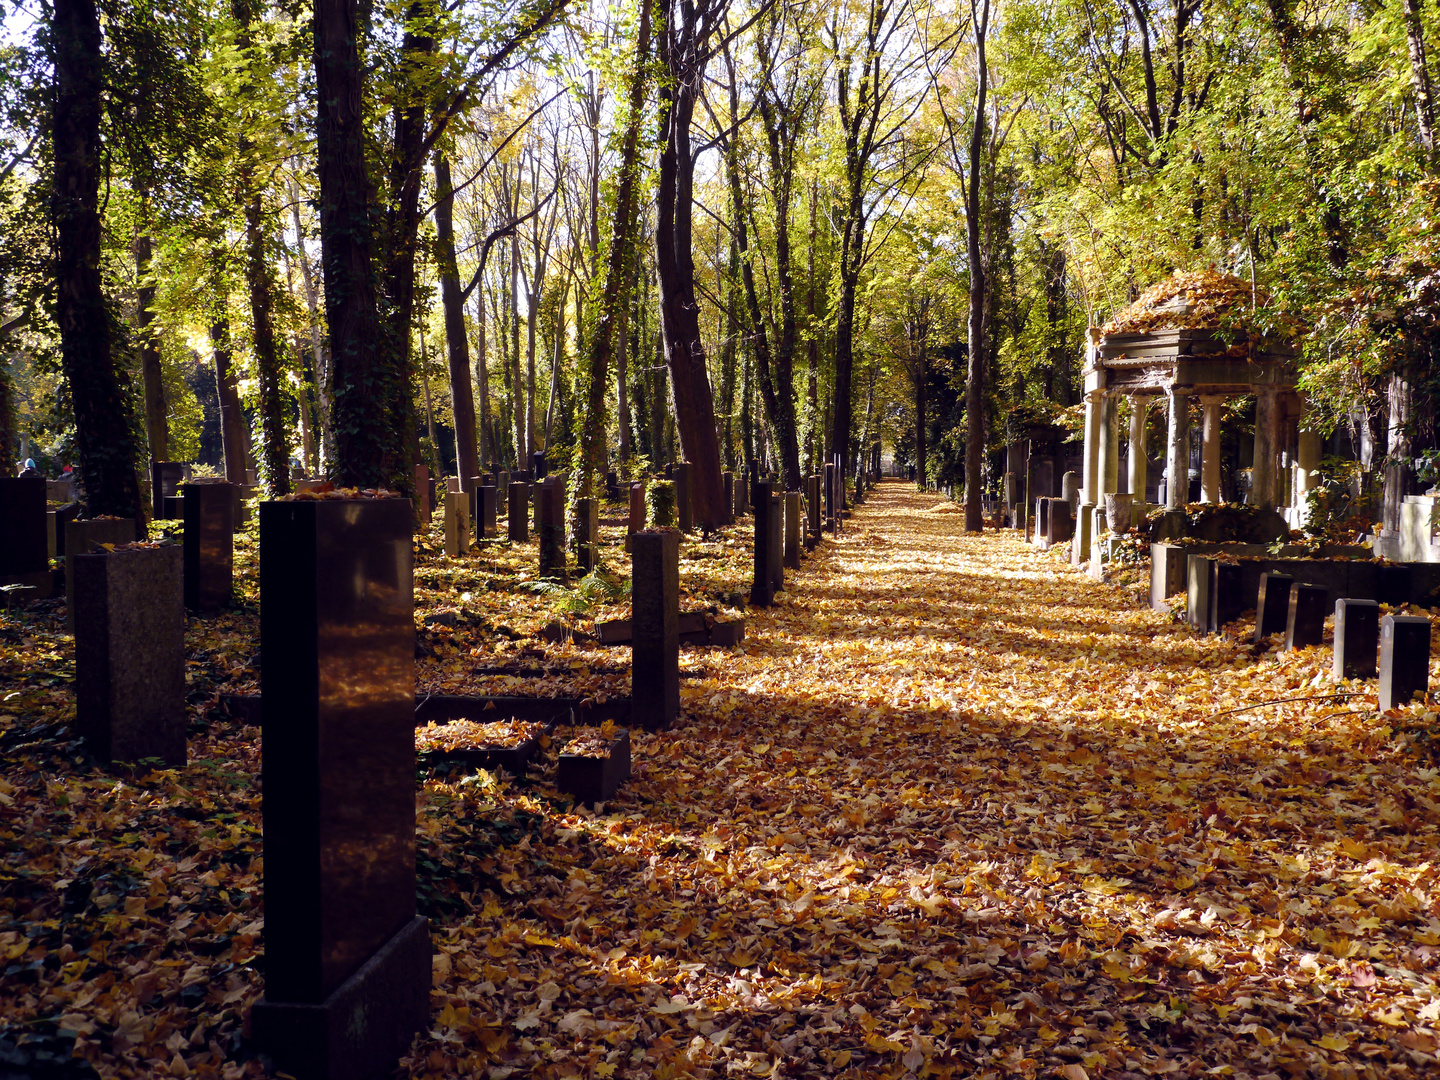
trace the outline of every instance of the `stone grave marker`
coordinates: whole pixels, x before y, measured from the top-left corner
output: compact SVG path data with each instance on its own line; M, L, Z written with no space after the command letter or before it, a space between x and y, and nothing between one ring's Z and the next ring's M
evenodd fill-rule
M1205 555L1187 555L1187 607L1186 620L1188 624L1204 632L1210 632L1209 617L1212 600L1211 594L1212 582L1212 560Z
M407 499L268 501L261 506L262 772L266 961L264 994L249 1019L254 1042L284 1071L303 1080L370 1080L388 1075L428 1019L432 970L428 920L416 915L412 509Z
M155 520L169 519L183 516L183 503L167 503L166 499L179 499L178 487L184 480L184 466L182 462L151 461L151 485L152 515Z
M470 501L470 519L474 527L476 539L480 537L480 509L478 492L480 487L490 482L485 475L471 476L466 490Z
M1290 589L1285 636L1285 650L1289 650L1322 644L1325 615L1328 604L1328 590L1321 586L1297 584Z
M563 580L566 576L565 555L564 486L559 475L547 478L536 489L536 511L539 546L539 576L543 578L558 578Z
M447 493L454 493L462 491L459 476L450 475L446 477L446 489Z
M529 486L527 482L512 479L509 486L508 501L508 539L515 543L527 542L529 538L528 518Z
M494 475L498 501L497 511L500 515L508 512L508 493L511 480L511 474L503 470L495 470L492 475Z
M1208 627L1211 633L1219 633L1222 627L1240 617L1246 608L1243 592L1243 569L1237 564L1224 562L1211 558L1210 563L1211 582Z
M476 488L476 501L479 513L476 525L476 538L493 539L497 534L498 492L496 487L488 483Z
M832 532L836 530L836 523L837 509L835 495L835 466L833 462L828 462L824 464L823 475L823 508L825 523L825 529Z
M1051 498L1044 501L1048 504L1046 518L1048 543L1053 546L1070 540L1074 535L1074 520L1070 514L1069 505L1064 499Z
M1430 623L1427 617L1387 615L1380 621L1379 683L1378 708L1383 713L1409 701L1417 694L1424 696L1428 689Z
M783 591L785 586L783 566L783 546L784 542L783 525L784 499L776 484L772 482L770 497L771 503L767 522L769 529L769 537L766 551L773 591L778 592Z
M182 485L184 508L184 601L187 609L198 612L215 610L230 604L233 592L234 485L226 483L190 483Z
M784 567L797 570L800 568L801 518L801 493L797 490L786 492L784 498L785 507L784 522Z
M462 491L446 491L444 519L445 543L445 553L448 558L458 558L470 549L469 496Z
M1076 471L1068 471L1063 474L1061 484L1061 498L1069 504L1072 514L1078 509L1080 499L1081 477Z
M548 468L545 451L533 451L531 457L531 471L534 481L538 483L547 477Z
M649 730L667 727L679 714L679 645L678 534L672 531L646 530L635 533L632 540L632 721Z
M76 729L99 759L108 762L134 762L157 757L173 768L186 764L185 669L182 552L180 546L164 545L90 554L79 550L67 557L67 579L74 580L74 618L77 709Z
M1288 619L1290 590L1294 582L1291 576L1266 572L1261 574L1256 609L1256 627L1254 640L1257 644L1270 634L1284 633Z
M605 498L610 501L617 501L621 498L620 491L620 486L618 472L613 469L606 471L605 478Z
M428 467L418 463L414 468L414 480L419 516L427 523L431 520L433 509L431 501L430 479Z
M1050 497L1046 496L1036 500L1036 537L1048 544L1049 538Z
M631 539L635 533L642 531L645 527L646 511L645 496L645 483L636 481L630 484L628 495L628 505L627 534L625 544L625 551L632 551L632 544Z
M575 533L576 561L581 571L587 574L595 570L599 563L598 550L600 536L599 527L599 500L595 498L582 498L577 500L576 508Z
M812 474L806 481L806 495L809 529L808 527L807 547L812 548L818 541L822 533L820 491L821 477L817 474Z
M75 616L78 598L76 576L71 572L72 556L88 554L101 545L118 546L135 542L139 538L135 519L101 518L95 519L74 520L67 523L65 532L66 566L65 580L66 622L67 631L74 633L76 627Z
M35 593L27 595L37 599L49 599L54 593L54 578L49 569L48 556L46 482L42 477L2 477L0 481L0 585L19 585L35 589Z
M774 591L768 551L771 532L769 518L772 512L771 489L768 482L756 480L753 484L749 501L753 504L754 518L753 578L750 602L756 606L770 606L773 602Z
M1375 600L1342 598L1336 601L1334 614L1333 675L1336 679L1366 679L1375 677L1377 670L1377 654L1379 643L1379 605Z
M687 462L680 462L675 464L673 472L673 480L675 487L677 526L684 534L693 531L693 515L691 497L692 466Z

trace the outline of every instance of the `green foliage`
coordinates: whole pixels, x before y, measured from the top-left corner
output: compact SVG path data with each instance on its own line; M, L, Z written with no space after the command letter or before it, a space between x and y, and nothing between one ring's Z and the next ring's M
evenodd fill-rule
M536 581L529 586L533 592L548 599L556 612L567 614L586 615L599 606L616 603L630 593L630 579L619 577L599 566L593 571L581 578L572 588L560 583L551 581Z
M646 527L650 529L675 528L677 524L676 517L676 498L674 482L669 480L653 480L648 485L645 493L646 509Z

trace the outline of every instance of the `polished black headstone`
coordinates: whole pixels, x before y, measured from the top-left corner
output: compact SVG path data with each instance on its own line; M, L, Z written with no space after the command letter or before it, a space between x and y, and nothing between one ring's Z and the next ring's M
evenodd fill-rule
M1408 701L1417 694L1424 695L1428 689L1430 623L1427 617L1387 615L1380 622L1380 646L1378 707L1382 713Z
M261 505L262 785L266 938L265 997L251 1016L257 1042L284 1071L332 1080L345 1076L385 1076L427 1018L431 973L425 920L416 917L412 510L408 499L270 501Z
M180 462L151 461L151 492L153 516L156 520L167 519L180 514L172 514L172 510L184 512L178 505L173 507L167 505L164 499L179 497L178 489L184 478L184 464Z
M679 616L678 555L679 535L673 531L647 530L632 535L632 718L635 723L651 730L668 726L679 714L678 620Z
M0 477L0 579L42 573L48 570L48 560L46 482L43 477Z
M67 557L67 576L74 580L74 612L77 730L100 760L134 762L157 757L173 768L186 764L185 669L182 552L178 546L168 545L97 553L76 553Z
M529 485L525 482L512 480L509 486L508 501L508 539L512 542L523 543L529 540Z
M1257 597L1255 641L1257 644L1268 635L1285 632L1289 609L1289 593L1294 581L1291 576L1271 573L1261 573Z
M1246 609L1246 599L1243 592L1243 569L1240 565L1211 559L1211 573L1210 604L1208 626L1211 632L1218 633L1223 627L1241 616Z
M772 482L771 487L769 516L767 522L769 533L766 551L773 592L784 591L783 550L784 541L783 530L784 499Z
M227 606L232 599L233 585L234 485L226 483L190 483L182 485L184 512L184 580L185 606L192 611L208 611Z
M1396 606L1408 603L1412 600L1412 572L1410 566L1377 563L1375 567L1376 581L1376 601L1381 604Z
M678 528L683 532L687 533L693 530L693 518L691 498L691 482L692 466L687 462L680 462L675 465L673 473Z
M1059 498L1046 499L1049 505L1046 515L1047 534L1050 545L1054 545L1071 540L1074 535L1074 521L1067 501Z
M1328 590L1321 586L1295 584L1290 591L1284 649L1288 650L1323 644L1324 624L1328 605Z
M534 451L531 456L531 470L534 477L537 481L545 479L547 475L548 467L544 451Z
M476 531L477 538L495 538L497 533L498 491L493 485L486 484L477 488L476 500L479 512L477 520Z
M1375 600L1342 598L1336 601L1334 612L1333 676L1337 679L1367 679L1376 676L1379 635L1379 605Z
M773 581L770 568L769 546L771 531L769 520L772 513L771 489L767 482L757 481L751 485L750 501L753 507L754 517L753 580L750 603L756 606L769 606L773 601Z

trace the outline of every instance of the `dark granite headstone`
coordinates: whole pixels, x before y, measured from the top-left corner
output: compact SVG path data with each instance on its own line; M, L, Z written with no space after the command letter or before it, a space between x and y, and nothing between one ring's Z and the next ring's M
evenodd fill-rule
M1410 566L1377 563L1375 567L1376 581L1376 601L1381 604L1396 606L1408 603L1412 600L1412 572Z
M737 477L734 487L734 515L736 520L749 512L748 496L750 479L747 474L742 471L741 475Z
M626 550L630 550L629 537L645 528L646 511L645 500L645 484L641 482L633 482L629 488L629 494Z
M1212 559L1210 569L1211 573L1210 606L1208 625L1210 632L1218 633L1223 627L1241 616L1246 609L1243 587L1243 569L1240 565Z
M1417 694L1427 693L1430 637L1430 623L1427 617L1387 615L1380 621L1380 642L1378 708L1383 713L1407 702Z
M529 538L528 518L529 498L529 486L527 482L511 480L508 495L508 539L512 542L520 543L527 542Z
M508 510L508 493L511 474L503 470L496 470L492 474L495 478L495 485L497 489L497 514L506 514Z
M801 493L797 490L786 492L784 498L784 567L797 570L800 568L801 506Z
M77 553L67 556L67 577L74 580L75 598L76 729L102 761L134 762L157 757L173 768L186 764L185 669L182 552L178 545L134 548L97 554Z
M184 513L184 501L183 496L177 494L163 497L163 515L165 520L178 520L183 521ZM304 482L300 483L310 483L318 486L324 482L318 481Z
M511 472L510 479L512 483L521 482L528 484L532 483L532 478L528 470L516 470Z
M262 786L266 938L265 995L250 1014L253 1039L281 1070L306 1080L387 1077L429 1015L431 961L427 919L416 917L412 509L407 499L267 502L261 505Z
M1379 605L1375 600L1343 598L1336 601L1334 613L1333 676L1337 679L1368 679L1376 676L1379 635Z
M477 538L493 539L497 536L498 489L490 483L477 488L476 500L479 512L476 528Z
M637 532L632 538L632 722L651 730L668 726L679 714L679 639L678 534L672 531L649 530Z
M605 477L605 498L610 501L618 501L621 497L619 477L616 470L611 469L606 472Z
M233 591L234 485L226 483L189 483L182 486L184 505L184 590L185 606L192 611L210 611L229 605Z
M1070 512L1069 504L1064 500L1056 497L1045 500L1048 505L1046 520L1049 544L1054 545L1068 541L1074 536L1074 520Z
M771 503L768 520L769 536L766 551L773 591L778 592L783 591L785 586L783 566L783 521L784 501L781 493L775 489L776 485L772 482L770 495Z
M551 476L544 481L536 488L536 510L539 547L539 577L564 579L566 572L565 557L564 486L559 476Z
M821 478L819 474L812 474L807 480L806 493L810 536L818 540L822 531L821 506L820 492Z
M531 469L533 477L537 482L546 478L548 469L545 453L544 451L533 451L531 457Z
M598 550L600 536L599 529L599 500L594 498L582 498L577 500L576 508L575 533L576 561L582 572L587 574L595 570L599 563Z
M103 545L117 546L137 541L137 530L135 519L102 518L97 519L73 520L67 523L65 531L65 548L67 552L65 582L65 591L67 614L66 622L67 630L74 634L77 605L77 578L71 571L71 555L90 554Z
M478 491L481 486L491 482L485 475L469 477L468 485L465 489L469 495L470 507L470 519L473 525L476 539L480 538L480 508Z
M772 604L774 591L768 551L771 532L769 520L772 510L771 489L768 482L757 481L752 484L752 489L749 499L753 507L754 519L753 578L750 602L756 606L768 606Z
M673 479L675 487L676 515L677 525L682 532L689 533L693 528L693 511L691 497L692 466L687 462L680 462L675 465L673 472Z
M824 523L826 531L834 531L837 508L835 498L835 465L831 463L825 463L823 471L823 503Z
M1285 649L1289 650L1322 644L1324 625L1328 604L1328 591L1322 586L1296 584L1290 590L1285 637Z
M1212 567L1213 560L1204 555L1187 555L1187 623L1203 632L1210 632L1209 617L1211 607Z
M418 508L421 519L428 523L431 519L433 510L431 499L432 494L428 466L417 464L414 468L414 481Z
M1256 627L1254 640L1257 644L1270 634L1284 633L1288 619L1290 590L1294 582L1291 576L1271 573L1262 573L1259 584L1256 609Z
M0 477L0 584L13 583L12 579L48 573L48 562L46 481L40 477Z
M165 502L165 498L179 498L178 488L184 478L184 464L179 462L151 461L151 493L153 518L157 520L174 517ZM179 514L183 514L183 507L175 507Z
M734 521L734 476L732 472L726 470L722 475L723 500L722 525L732 525Z

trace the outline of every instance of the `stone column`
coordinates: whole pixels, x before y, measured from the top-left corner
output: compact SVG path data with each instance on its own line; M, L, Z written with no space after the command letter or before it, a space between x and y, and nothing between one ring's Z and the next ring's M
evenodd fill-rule
M1098 467L1097 472L1098 490L1093 490L1089 501L1099 506L1104 506L1104 495L1118 491L1119 461L1118 402L1114 396L1106 395L1100 399L1098 409Z
M1144 396L1133 396L1131 400L1131 415L1129 429L1128 485L1134 500L1132 517L1143 512L1146 499L1147 473L1147 419L1151 398Z
M1172 387L1169 392L1169 419L1166 468L1167 490L1166 505L1168 509L1182 509L1186 503L1189 483L1188 476L1189 444L1188 414L1189 394L1184 390Z
M1202 436L1201 502L1216 504L1222 502L1220 488L1221 472L1220 467L1221 409L1224 398L1207 396L1201 398L1203 413Z
M1254 448L1254 459L1252 469L1251 503L1263 508L1273 508L1275 501L1276 460L1279 440L1279 404L1275 390L1260 389L1257 394Z
M1098 487L1099 439L1099 412L1094 396L1087 396L1084 406L1084 424L1082 470L1082 490L1080 500L1082 504L1095 504Z
M1318 470L1323 448L1323 439L1319 431L1303 428L1299 431L1297 440L1296 483L1296 506L1300 517L1299 524L1303 524L1308 515L1308 508L1306 498L1307 493L1319 485L1320 479Z

